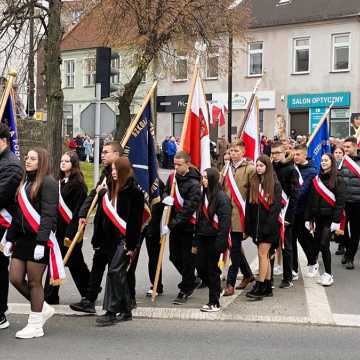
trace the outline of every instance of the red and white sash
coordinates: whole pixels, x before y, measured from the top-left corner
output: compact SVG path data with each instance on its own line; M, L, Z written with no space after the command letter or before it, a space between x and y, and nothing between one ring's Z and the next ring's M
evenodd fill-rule
M73 213L72 212L66 204L62 196L61 191L61 186L59 181L59 200L58 209L61 216L68 225L71 221L73 217Z
M181 195L176 181L175 172L172 172L169 177L170 177L170 184L175 183L174 203L175 208L178 209L182 209L184 204L184 200ZM197 221L196 216L196 210L192 215L191 219L189 220L191 224L196 224Z
M352 158L347 155L345 155L343 159L343 166L345 166L356 176L360 179L360 167Z
M108 193L103 196L102 202L102 206L105 213L114 225L120 232L121 234L125 236L126 234L126 229L127 223L119 216L117 212L116 207L113 206L109 198Z
M0 245L3 246L5 245L6 241L7 229L10 228L12 221L12 217L11 215L6 209L2 209L0 212L0 226L6 229L6 230L0 242Z
M316 176L313 180L313 184L315 189L318 193L330 206L334 207L336 202L336 198L333 192L327 188L323 182L321 180L319 176Z
M205 195L203 207L203 211L205 215L211 222L213 227L218 230L219 228L219 220L217 214L214 214L213 219L210 219L208 213L208 209L209 203L206 194Z
M245 223L245 216L246 202L243 198L239 189L237 185L229 163L226 168L224 172L224 177L228 188L230 192L231 199L233 200L235 204L238 209L240 217L240 223L241 223L243 227Z
M66 278L64 265L61 252L55 234L51 231L47 245L50 249L50 273L51 277L49 282L54 285L58 285ZM40 228L41 216L35 209L30 202L25 191L26 183L21 187L18 197L18 202L21 209L26 220L34 232L38 233Z

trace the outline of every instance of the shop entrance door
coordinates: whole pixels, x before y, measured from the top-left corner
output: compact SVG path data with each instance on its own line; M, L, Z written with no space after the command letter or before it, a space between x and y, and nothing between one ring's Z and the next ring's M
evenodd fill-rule
M298 135L308 135L309 133L309 112L307 111L303 111L299 112L292 112L290 113L291 119L291 130L295 130L297 136Z

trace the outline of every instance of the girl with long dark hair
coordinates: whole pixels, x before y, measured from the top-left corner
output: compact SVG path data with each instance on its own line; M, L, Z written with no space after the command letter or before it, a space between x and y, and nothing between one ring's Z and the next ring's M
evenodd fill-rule
M132 320L132 306L127 275L127 272L132 260L135 256L135 250L139 243L142 225L144 206L144 196L134 179L131 165L127 157L122 156L115 161L112 165L112 180L111 191L100 190L99 195L99 203L95 225L93 241L97 239L100 241L105 242L111 258L107 276L103 307L106 313L98 318L96 322L98 326L106 326L113 325L118 322Z
M228 245L228 241L231 223L231 218L232 210L230 200L221 188L219 181L220 176L219 171L215 168L208 168L202 173L203 198L198 218L196 244L198 247L198 268L199 274L206 274L206 282L209 288L209 302L199 310L206 312L215 312L220 310L220 294L221 290L220 277L221 272L218 266L218 263L221 253L225 251Z
M314 240L316 256L321 252L323 260L325 271L321 276L318 283L324 286L328 286L332 285L334 281L331 266L331 260L330 243L331 233L340 229L340 224L345 204L345 184L343 178L338 174L336 161L333 155L329 153L322 156L320 166L320 174L314 178L312 184L310 191L309 200L305 214L305 225L314 235Z
M250 187L245 216L246 224L245 228L246 234L251 236L258 248L259 268L259 273L258 278L252 290L247 292L246 296L253 299L261 299L265 296L272 296L271 273L271 264L270 259L274 254L275 250L279 244L279 237L280 231L279 216L281 209L282 188L273 170L270 158L266 155L262 155L256 161L256 172L250 181Z
M26 173L18 189L16 214L13 218L12 226L8 229L7 241L11 243L13 252L10 267L10 281L23 296L30 301L31 309L27 326L15 334L17 338L30 338L44 336L43 325L47 319L53 315L54 309L44 302L44 293L42 283L43 274L49 262L49 254L56 246L53 235L56 228L58 197L57 182L50 176L49 159L48 152L40 147L29 151L25 159L25 165ZM50 263L54 282L60 283L64 276L64 270L60 263ZM52 259L54 259L56 252L52 252Z
M78 214L81 207L87 196L87 187L85 183L83 174L81 171L78 155L74 151L70 151L63 154L60 161L59 182L59 200L56 235L63 257L64 257L71 243L77 232L79 219ZM85 297L89 279L89 270L84 260L82 249L82 241L75 246L67 264L76 286L82 297ZM51 286L49 283L50 277L48 272L47 280L45 288L45 299L48 304L59 304L59 286Z

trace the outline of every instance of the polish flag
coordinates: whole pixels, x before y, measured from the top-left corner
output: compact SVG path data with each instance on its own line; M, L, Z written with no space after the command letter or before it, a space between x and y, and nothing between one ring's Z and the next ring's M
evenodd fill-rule
M187 124L185 118L185 127L182 136L183 142L181 148L190 155L192 164L196 166L201 172L207 168L211 167L210 154L209 120L206 100L202 84L199 74L198 72L197 74L194 87L192 90L192 100L190 95L189 98L191 101L191 106L189 110L189 116Z
M210 123L214 129L216 126L217 121L219 125L220 126L226 125L225 124L225 116L227 112L227 108L225 105L209 103Z
M245 152L244 156L254 161L258 158L259 154L260 144L259 138L258 119L257 99L258 98L254 97L252 102L251 107L244 129L242 136L242 140L244 141L245 145Z

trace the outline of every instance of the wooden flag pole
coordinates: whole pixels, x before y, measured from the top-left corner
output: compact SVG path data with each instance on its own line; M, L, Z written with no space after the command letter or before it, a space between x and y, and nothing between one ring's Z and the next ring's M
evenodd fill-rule
M194 71L191 83L190 92L188 99L184 120L181 138L180 143L180 149L183 149L184 144L185 140L186 130L188 125L191 109L192 102L195 88L196 81L199 73L199 65L198 67L199 59L198 55L196 62ZM167 235L162 235L160 241L160 248L157 266L155 277L153 285L152 298L152 302L155 302L157 295L157 289L159 281L160 271L161 271L164 254L165 248L166 243L169 237L169 233L165 234ZM165 206L163 216L165 220L165 223L167 226L170 220L171 210L171 206ZM172 182L170 196L173 197L175 190L175 181Z
M0 105L1 103L0 110L0 120L2 119L5 109L8 97L11 95L11 91L13 86L14 79L16 78L17 74L15 70L11 70L9 73L9 78L6 83L6 87L4 92L1 98L1 100Z
M124 148L128 141L142 114L144 110L155 90L157 85L157 81L155 81L145 98L141 107L136 116L132 121L127 129L126 133L121 141L122 148ZM85 225L81 224L75 236L70 245L64 258L64 266L67 263L74 249L77 242L82 238L85 227ZM98 194L96 194L87 213L86 220L88 220L91 214L94 210L97 204L98 198ZM106 179L105 177L101 185L104 186L106 183Z

